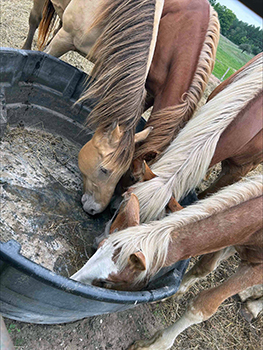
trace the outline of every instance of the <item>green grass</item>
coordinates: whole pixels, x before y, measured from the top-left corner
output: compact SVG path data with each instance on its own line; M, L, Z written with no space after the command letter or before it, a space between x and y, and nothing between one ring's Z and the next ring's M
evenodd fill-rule
M224 74L230 66L229 72L225 76L223 80L227 79L231 75L237 70L246 64L254 55L243 52L238 47L238 46L233 43L226 38L221 35L220 36L219 44L217 50L215 67L214 68L213 73L217 78L221 79Z

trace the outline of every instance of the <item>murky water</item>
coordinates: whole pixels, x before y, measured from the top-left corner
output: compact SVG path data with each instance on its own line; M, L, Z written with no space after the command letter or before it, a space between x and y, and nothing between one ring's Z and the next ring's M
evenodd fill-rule
M89 216L83 211L80 201L82 190L82 180L77 164L77 157L80 147L67 140L38 129L26 129L19 126L16 128L8 129L1 143L1 209L0 240L5 242L11 239L18 241L21 245L21 251L24 256L49 269L65 276L69 276L82 266L93 253L93 243L96 236L100 235L110 217L109 211L95 218Z

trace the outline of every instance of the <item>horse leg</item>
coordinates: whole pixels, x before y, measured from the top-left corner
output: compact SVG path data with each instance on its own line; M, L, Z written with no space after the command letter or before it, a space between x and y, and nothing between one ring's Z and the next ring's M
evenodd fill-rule
M216 180L212 183L212 185L198 195L198 198L201 199L205 198L208 194L211 194L216 192L221 188L232 184L238 181L250 171L256 168L256 167L259 163L250 162L246 164L240 165L235 162L233 158L230 158L223 161L222 162L222 169L219 175Z
M71 50L75 50L75 47L73 43L73 39L71 35L67 32L61 27L47 47L45 48L44 52L49 54L55 57L59 57Z
M211 289L203 291L192 301L191 301L182 317L169 327L164 330L158 332L148 341L138 341L128 349L130 350L167 350L171 348L177 336L187 328L195 324L201 323L209 318L213 315L224 300L232 296L253 285L262 283L263 279L262 272L263 264L252 264L242 263L234 275L232 276L226 281L220 285Z
M198 280L203 278L216 269L222 261L227 259L231 256L235 254L236 251L234 247L228 247L216 252L203 255L195 265L185 274L183 278L180 287L174 297L179 298L191 288Z
M256 285L243 291L238 294L242 302L244 302L248 300L249 298L253 298L255 299L259 298L263 296L263 285Z
M29 20L29 29L26 40L22 48L22 49L31 50L33 38L36 30L37 29L42 18L42 13L45 0L34 0L33 7L30 13Z

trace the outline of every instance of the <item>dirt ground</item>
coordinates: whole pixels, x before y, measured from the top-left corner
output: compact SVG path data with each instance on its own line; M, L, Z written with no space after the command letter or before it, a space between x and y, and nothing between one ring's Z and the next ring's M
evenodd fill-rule
M238 258L234 257L225 262L213 273L206 279L194 286L179 302L173 298L165 301L153 304L141 305L131 310L118 313L87 318L70 324L54 325L43 325L31 324L5 319L6 325L16 348L20 350L56 350L60 349L67 350L125 350L134 340L149 337L158 329L171 324L182 314L189 300L195 296L201 289L217 285L227 277L232 274L238 263ZM241 304L238 298L230 298L222 304L215 316L203 323L195 326L183 332L177 339L172 349L183 349L224 350L229 349L248 350L259 350L263 348L261 335L263 328L263 316L249 323L242 318L240 314ZM17 48L21 48L27 34L29 12L32 4L31 0L2 0L0 9L1 23L0 32L1 46ZM88 73L91 66L83 57L75 53L68 53L61 58ZM218 82L213 78L209 87L210 92ZM263 171L261 166L258 171ZM209 91L205 91L207 96Z

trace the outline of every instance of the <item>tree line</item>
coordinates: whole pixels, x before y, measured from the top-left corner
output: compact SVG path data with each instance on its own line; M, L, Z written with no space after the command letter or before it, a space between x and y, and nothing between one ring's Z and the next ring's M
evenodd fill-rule
M217 11L221 27L221 33L230 40L240 47L241 51L246 51L255 55L262 51L263 51L263 33L262 29L251 24L246 23L238 19L235 14L229 9L227 7L216 2L216 0L209 0L210 3L214 8Z

